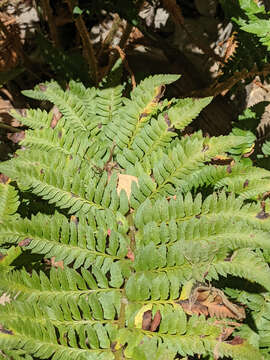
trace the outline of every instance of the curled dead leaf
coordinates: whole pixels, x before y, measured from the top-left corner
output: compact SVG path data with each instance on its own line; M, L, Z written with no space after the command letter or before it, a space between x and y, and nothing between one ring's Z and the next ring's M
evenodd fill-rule
M225 156L218 155L213 158L212 157L211 164L214 165L232 165L233 159L233 158Z
M247 179L246 179L243 185L243 188L246 188L249 184L249 180Z
M240 308L242 307L237 307L238 313L238 314L235 313L229 309L223 304L209 303L208 308L210 318L215 316L218 318L233 318L238 319L239 317L244 318L245 316L244 309Z
M225 294L219 289L213 287L203 286L199 286L191 292L188 300L178 302L182 307L185 312L190 315L194 314L207 316L221 318L231 318L239 320L243 320L245 317L245 312L244 308L229 301Z
M72 222L77 226L79 222L78 218L75 216L73 215L72 214L70 219L71 221Z

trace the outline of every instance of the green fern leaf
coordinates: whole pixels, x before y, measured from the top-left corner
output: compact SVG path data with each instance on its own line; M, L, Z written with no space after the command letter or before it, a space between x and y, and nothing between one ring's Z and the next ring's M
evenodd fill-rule
M17 218L13 215L15 214L18 208L19 204L18 194L14 187L10 186L12 185L0 183L0 224L5 222L6 221L11 221L11 217Z
M168 115L169 119L174 127L178 129L182 130L194 119L199 115L200 111L210 103L213 97L207 97L209 98L197 99L187 98L178 100L175 106L168 110Z

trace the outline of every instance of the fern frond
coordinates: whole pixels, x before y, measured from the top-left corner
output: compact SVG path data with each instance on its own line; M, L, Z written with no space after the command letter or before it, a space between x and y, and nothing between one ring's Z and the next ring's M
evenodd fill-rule
M6 274L3 283L3 290L11 296L12 302L16 305L15 298L18 302L32 305L37 303L41 307L45 308L50 307L50 313L56 319L61 320L61 311L57 311L59 307L66 308L65 312L69 319L78 317L78 305L84 308L89 320L113 320L120 311L121 288L110 288L108 282L102 281L101 270L96 268L92 274L87 270L82 268L80 276L75 270L66 267L63 269L58 269L52 268L48 277L43 271L37 272L33 270L32 277L24 270L10 272ZM107 296L109 300L106 301Z
M19 204L18 193L12 185L0 183L0 224L5 222L6 221L11 221L11 217L16 217L16 215L14 216L18 208Z
M125 99L125 106L121 108L117 115L113 120L105 129L105 134L111 141L115 141L119 148L122 149L126 147L130 148L132 145L135 137L143 126L149 122L151 116L158 107L159 100L163 93L163 88L165 84L169 84L177 80L180 76L172 75L154 75L156 76L150 77L143 81L131 92L130 99Z
M222 154L229 150L234 144L239 144L243 142L244 138L231 135L222 137L209 139L192 137L181 139L173 148L169 149L168 154L164 154L161 159L153 164L153 174L154 182L151 178L146 182L146 176L139 178L139 188L134 184L131 200L131 205L135 208L147 198L151 199L155 199L162 196L168 196L172 195L186 183L195 170L203 167L205 162L208 161L215 156Z
M98 90L97 94L96 103L97 110L96 111L98 118L99 126L106 125L112 121L115 116L122 105L122 92L124 87L121 85L119 85L115 87L102 89Z
M224 191L219 194L214 193L210 195L203 201L200 193L193 199L190 193L184 197L180 192L169 199L161 199L154 202L147 200L137 209L134 219L136 226L139 230L137 234L138 238L150 239L151 226L153 232L155 227L166 226L177 229L178 226L185 227L189 222L194 224L192 226L201 222L212 224L216 221L223 219L224 223L238 224L246 224L250 231L257 230L262 230L266 232L270 231L270 219L266 216L264 217L260 215L262 209L260 204L256 203L247 203L246 205L241 197L236 198L234 194L227 196ZM170 232L170 240L175 238ZM150 233L147 232L147 226L149 226Z
M259 284L269 289L270 285L269 275L270 271L268 266L261 257L256 255L247 248L243 248L235 251L230 258L231 251L226 250L226 245L223 250L217 242L195 241L189 241L178 241L173 244L163 244L159 247L155 249L154 242L142 247L138 252L136 261L134 266L138 273L128 281L127 286L134 290L136 287L136 296L142 296L141 300L147 300L148 296L153 292L157 298L167 298L168 294L178 297L179 286L185 282L193 278L201 282L206 279L210 280L229 275L240 277Z
M244 70L251 71L255 65L259 71L262 67L269 63L270 55L268 47L269 47L269 37L266 30L268 26L264 26L268 21L268 15L263 6L259 6L259 3L250 0L246 1L220 0L222 6L225 12L227 18L233 21L234 29L235 31L233 35L234 39L234 43L238 43L234 53L223 68L223 75L219 78L220 82L224 81L236 73ZM252 81L252 77L246 79L246 81ZM262 81L264 81L263 76L262 77ZM264 76L268 76L266 73Z
M133 167L141 163L146 172L150 173L149 166L149 159L151 158L152 154L160 150L164 151L165 153L172 139L172 138L176 136L176 132L170 131L170 124L166 122L165 114L160 114L157 120L152 118L151 122L143 127L139 134L135 136L133 143L130 149L126 149L123 153L117 155L117 159L118 163L130 173L137 175L135 171L135 174L134 174Z
M224 165L213 166L209 165L197 171L194 171L188 179L182 184L183 192L187 192L195 188L209 186L216 190L224 187L227 191L231 191L243 197L252 199L265 192L269 187L269 171L262 168L239 163L232 166Z
M61 122L64 121L67 128L71 128L83 131L91 130L97 126L97 123L93 122L93 109L91 105L91 100L93 100L96 94L94 89L84 89L82 84L78 85L74 82L70 82L69 89L68 91L64 91L57 83L53 82L44 84L41 91L39 85L33 90L22 91L24 95L37 99L49 101L55 104L64 117Z
M20 145L46 151L62 152L66 155L78 155L83 158L89 147L93 146L93 142L91 142L91 139L87 133L77 131L73 131L72 129L65 130L65 128L59 128L58 126L57 130L49 128L33 130L34 131L28 130L25 137L20 143ZM80 142L76 141L79 136Z
M123 227L118 225L115 219L114 224L110 220L110 226L114 225L113 229L110 228L110 237L107 233L109 225L104 224L104 228L96 229L91 228L85 219L81 218L75 221L69 221L63 216L57 213L52 217L39 214L32 217L31 220L25 219L14 221L11 223L6 223L1 226L1 236L0 234L1 243L8 243L19 244L27 239L26 250L31 249L32 253L43 254L49 258L53 256L67 264L74 262L73 267L78 268L82 266L88 267L96 261L101 265L104 261L108 269L112 266L113 271L119 271L119 263L113 263L117 260L123 259L126 255L129 240L120 232ZM103 214L106 220L106 213Z
M30 128L34 129L49 128L52 120L53 115L51 111L49 113L44 110L38 109L27 109L26 112L25 116L20 115L17 111L13 110L10 111L11 115L16 119L22 123L22 124L27 126Z
M2 349L8 345L12 348L24 350L35 357L50 358L58 359L62 357L72 359L88 359L92 360L103 359L114 359L110 346L116 331L116 326L107 321L102 324L102 321L92 321L88 319L87 304L83 302L70 304L63 309L56 305L51 309L49 308L45 311L37 305L31 305L28 303L21 303L17 301L16 304L12 304L0 307L2 325L7 329L7 333L0 332L0 345ZM90 341L86 342L87 336ZM56 310L58 316L55 318ZM76 317L72 322L72 317ZM17 320L20 315L20 321ZM6 310L8 310L8 317Z
M24 191L30 189L35 194L55 204L60 208L69 208L69 213L76 213L80 211L85 213L92 211L106 209L110 208L113 212L120 211L124 213L128 212L128 199L125 192L119 197L117 190L117 176L115 173L109 180L106 170L101 174L97 174L93 165L86 160L84 161L78 156L66 155L61 152L54 153L46 152L32 150L30 151L25 151L24 156L19 156L7 162L0 164L1 171L13 178L16 179L19 186ZM103 154L105 150L101 149Z
M141 360L147 360L151 356L157 357L161 359L174 359L176 354L183 356L192 356L196 354L207 357L208 353L213 353L220 343L218 339L220 329L212 321L205 321L205 317L200 317L192 316L188 323L180 323L181 319L179 307L173 309L170 305L157 307L162 313L162 318L159 332L153 333L139 329L132 329L130 328L121 330L118 343L125 345L124 354L128 359ZM252 360L254 356L259 359L262 360L263 358L257 349L245 342L234 349L234 345L222 343L220 350L220 354L237 355L233 359L242 360L248 359Z
M225 277L229 274L239 277L247 279L252 282L256 282L265 287L268 291L270 286L269 276L268 274L270 270L268 265L261 256L256 254L248 249L240 249L234 253L230 261L225 261L215 264L215 269L217 273ZM214 271L211 275L211 269L209 273L210 278L215 278Z
M194 120L198 116L202 109L206 107L211 101L213 97L206 97L208 98L197 99L187 98L178 100L174 107L170 108L168 112L168 117L171 122L172 126L180 130L182 130Z

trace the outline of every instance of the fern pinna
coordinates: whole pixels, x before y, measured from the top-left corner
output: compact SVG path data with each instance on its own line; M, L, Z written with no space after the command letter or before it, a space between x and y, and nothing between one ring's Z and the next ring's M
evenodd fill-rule
M59 114L38 110L27 110L26 116L14 115L29 128L15 157L0 164L0 171L5 175L0 186L0 237L1 241L0 282L0 357L4 359L135 359L240 359L268 359L270 355L270 324L269 320L270 272L268 264L270 251L269 233L270 229L269 203L264 194L269 190L269 171L240 162L241 156L233 157L235 150L245 146L246 138L241 136L204 137L201 132L185 136L183 130L212 99L161 100L166 85L178 79L176 75L156 75L141 82L131 93L129 98L122 97L123 86L86 89L81 83L71 82L65 91L55 83L46 83L24 93L30 97L52 102Z

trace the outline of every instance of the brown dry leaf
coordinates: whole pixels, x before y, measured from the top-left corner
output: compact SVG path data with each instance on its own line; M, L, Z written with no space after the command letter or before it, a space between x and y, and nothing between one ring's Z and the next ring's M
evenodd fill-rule
M178 302L186 313L189 315L197 314L198 315L203 315L208 316L208 311L207 307L197 302L192 304L188 301L190 300L184 300Z
M244 338L243 340L240 336L236 336L236 338L235 336L232 340L225 342L231 345L239 345L243 343L244 342Z
M163 7L169 12L172 17L172 18L175 23L175 24L179 24L183 25L184 23L184 18L182 14L182 11L180 7L177 3L176 0L163 0L162 3Z
M224 341L233 333L234 329L235 328L229 327L224 327L222 330L221 335L220 333L219 339L222 341Z
M223 165L221 166L228 165L232 165L233 162L233 158L225 156L218 155L216 156L215 157L211 159L211 164L214 165Z
M132 261L136 260L135 259L135 256L133 251L129 248L128 247L128 251L126 257Z
M218 318L232 318L236 319L241 320L245 318L245 312L244 308L229 301L223 292L219 289L212 287L203 286L199 286L194 289L189 298L188 302L187 309L191 313L197 313L203 311L202 313L211 317L215 316Z
M64 264L62 260L58 261L55 261L55 257L52 257L51 260L51 266L57 268L61 268L63 271L64 267Z
M238 319L239 317L239 316L230 310L223 304L209 303L208 305L208 309L210 317L214 317L215 316L218 318L233 318ZM241 308L239 308L239 312L241 312ZM244 315L243 313L242 315Z
M10 101L9 100L5 100L2 98L0 98L0 110L1 114L3 112L9 112L13 107Z
M0 298L0 305L4 305L11 302L11 298L10 295L6 294L8 293L3 293Z
M23 131L19 131L21 132L9 133L7 134L7 138L12 141L12 142L16 144L18 143L25 138L25 132Z
M32 239L28 238L26 238L22 240L18 243L18 246L22 247L23 246L28 246L30 243Z
M8 176L7 176L2 173L0 173L0 183L5 184L9 183L9 179L10 180Z
M125 174L122 174L118 173L118 181L117 192L119 196L122 189L126 191L128 199L130 198L131 192L131 186L133 181L137 183L138 185L138 178L134 176Z
M142 329L145 330L152 331L152 332L156 331L156 330L160 324L161 319L161 315L160 310L157 311L152 321L152 310L148 310L144 312L142 322Z
M234 32L229 38L227 41L225 53L224 57L224 61L225 63L229 61L229 60L235 52L237 47L238 47L238 43L236 39L236 32Z
M158 310L155 315L151 324L150 331L154 332L158 327L160 325L161 319L161 315L160 310Z
M53 115L51 123L50 122L50 126L53 130L55 128L58 122L62 116L62 114L59 110L58 107L57 107L54 105L51 111L52 111Z
M142 325L142 329L145 330L150 330L151 326L152 318L152 310L146 310L148 311L144 312L143 316Z

